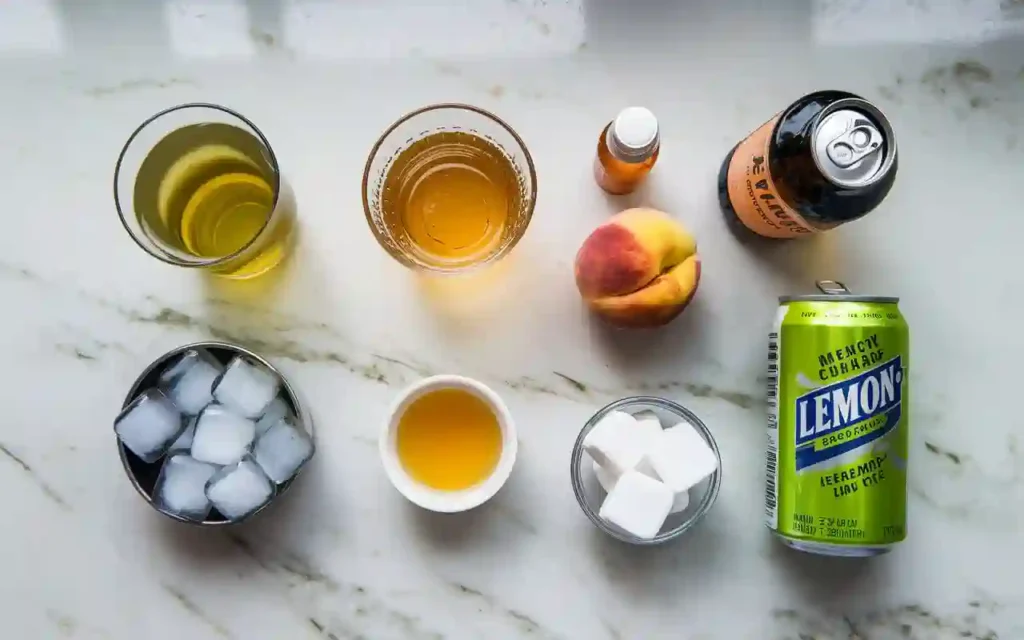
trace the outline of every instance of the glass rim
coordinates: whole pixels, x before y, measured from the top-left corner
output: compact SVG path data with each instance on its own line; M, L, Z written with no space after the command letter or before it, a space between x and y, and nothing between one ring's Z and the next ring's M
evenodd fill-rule
M374 222L367 193L369 188L371 166L386 139L401 125L424 113L446 109L471 111L493 121L510 134L525 156L531 187L526 209L526 219L523 227L524 233L532 219L537 199L537 177L534 162L525 142L512 126L491 111L467 103L451 102L429 104L406 113L397 119L382 132L370 150L364 168L362 183L362 199L365 217L378 244L387 251L386 241ZM466 273L492 263L497 258L508 252L518 241L518 239L502 252L498 252L484 260L467 265L448 267L415 263L387 253L408 267L438 273Z
M125 142L118 156L115 166L113 188L115 207L123 227L135 243L148 254L166 263L187 268L204 268L223 264L243 254L254 245L272 221L273 213L277 208L281 192L281 172L275 152L264 134L251 120L231 108L213 103L191 102L168 107L150 116L137 126ZM225 113L239 120L250 127L267 151L273 176L271 185L273 196L270 214L257 233L239 249L225 257L198 259L194 261L184 261L167 254L153 250L143 242L131 228L128 222L119 197L118 181L125 156L132 143L147 126L164 116L179 111L197 108L211 109Z
M574 444L570 460L570 476L573 492L581 509L590 521L600 530L619 541L638 546L654 546L679 538L704 519L716 502L721 487L722 475L721 454L715 438L705 423L689 409L671 400L656 396L627 396L607 404L592 415L582 427ZM592 428L606 415L612 411L639 404L654 406L686 419L698 432L711 448L718 462L718 468L708 477L708 485L696 509L688 519L651 539L644 539L633 536L606 523L591 506L586 498L583 486L582 470L583 441Z

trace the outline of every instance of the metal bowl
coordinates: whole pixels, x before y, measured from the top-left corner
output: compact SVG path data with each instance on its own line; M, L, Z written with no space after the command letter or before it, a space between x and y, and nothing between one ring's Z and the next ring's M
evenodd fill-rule
M697 524L710 510L718 497L722 474L720 453L714 438L707 426L693 413L679 404L662 398L647 396L636 396L621 399L602 408L589 419L582 429L573 448L570 469L573 490L580 507L595 526L613 538L630 544L648 546L661 544L677 538ZM648 409L657 414L663 425L671 426L682 421L692 425L709 445L718 461L718 469L690 490L690 503L684 510L670 515L655 538L649 539L639 538L604 520L598 515L605 493L594 472L592 458L583 450L583 441L596 424L609 413L617 410L632 414Z
M315 453L315 440L311 416L305 411L297 393L280 371L264 358L245 348L224 342L212 341L203 341L180 346L162 355L146 368L133 384L123 403L122 410L130 404L140 393L156 385L157 378L174 359L189 349L203 348L225 365L236 355L244 356L261 364L276 374L281 379L281 396L289 405L301 426L314 441L314 457ZM276 492L269 502L245 517L229 521L215 510L202 522L193 521L158 509L153 500L153 492L164 458L152 463L145 462L124 446L118 438L117 443L119 455L126 474L136 490L150 506L163 515L177 521L198 526L216 526L236 524L249 519L278 499L292 486L304 469L306 464L298 470L295 476L277 488Z

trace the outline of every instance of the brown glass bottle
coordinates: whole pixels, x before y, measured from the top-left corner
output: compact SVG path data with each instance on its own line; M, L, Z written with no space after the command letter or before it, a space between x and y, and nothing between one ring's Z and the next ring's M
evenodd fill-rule
M594 165L595 180L602 189L611 194L620 195L631 193L646 178L656 162L660 151L660 132L656 117L648 110L641 107L630 107L619 113L617 117L604 128L599 137Z

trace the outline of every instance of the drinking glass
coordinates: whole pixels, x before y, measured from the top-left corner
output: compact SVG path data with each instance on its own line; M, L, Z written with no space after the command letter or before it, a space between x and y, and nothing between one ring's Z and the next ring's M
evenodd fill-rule
M405 115L389 127L375 143L366 162L362 186L364 210L367 221L376 239L389 255L407 267L418 270L442 273L463 272L498 260L507 255L523 236L532 217L536 200L536 173L533 161L522 139L507 123L488 111L466 104L446 103L426 106ZM408 203L415 202L417 188L426 183L432 172L451 171L461 163L472 164L468 158L481 149L464 154L467 134L483 140L482 153L490 158L487 163L502 179L499 184L491 180L488 188L499 188L498 223L487 230L492 237L481 243L478 251L470 250L458 255L440 255L424 248L409 217L417 215L394 190L410 193ZM419 199L420 212L430 211L443 217L447 212L434 210L449 205L466 183L452 183L450 190L432 202L429 195ZM459 214L447 211L448 218L438 225L454 225L464 209L468 218L473 216L471 203L461 202ZM403 158L403 152L421 147L412 163ZM388 176L392 170L410 173L410 178ZM429 235L428 221L419 223Z
M202 269L230 278L250 278L266 272L281 262L290 250L295 224L294 198L282 179L278 161L266 137L249 119L228 108L214 104L194 103L170 107L148 118L132 132L118 158L114 178L114 201L122 223L134 241L150 255L169 264Z

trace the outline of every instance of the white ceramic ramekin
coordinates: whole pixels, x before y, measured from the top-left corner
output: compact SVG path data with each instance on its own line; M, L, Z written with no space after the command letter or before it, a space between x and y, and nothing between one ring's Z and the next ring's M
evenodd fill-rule
M515 463L518 446L516 430L510 412L497 394L485 385L469 378L453 375L438 375L421 380L403 391L392 405L379 439L379 448L383 467L390 481L400 493L413 503L427 510L445 513L466 511L482 504L494 496L507 480ZM432 488L412 478L403 467L397 455L397 430L400 419L412 402L427 393L447 388L458 388L473 394L487 404L497 418L502 437L502 449L497 465L489 477L477 485L462 490L448 491Z

